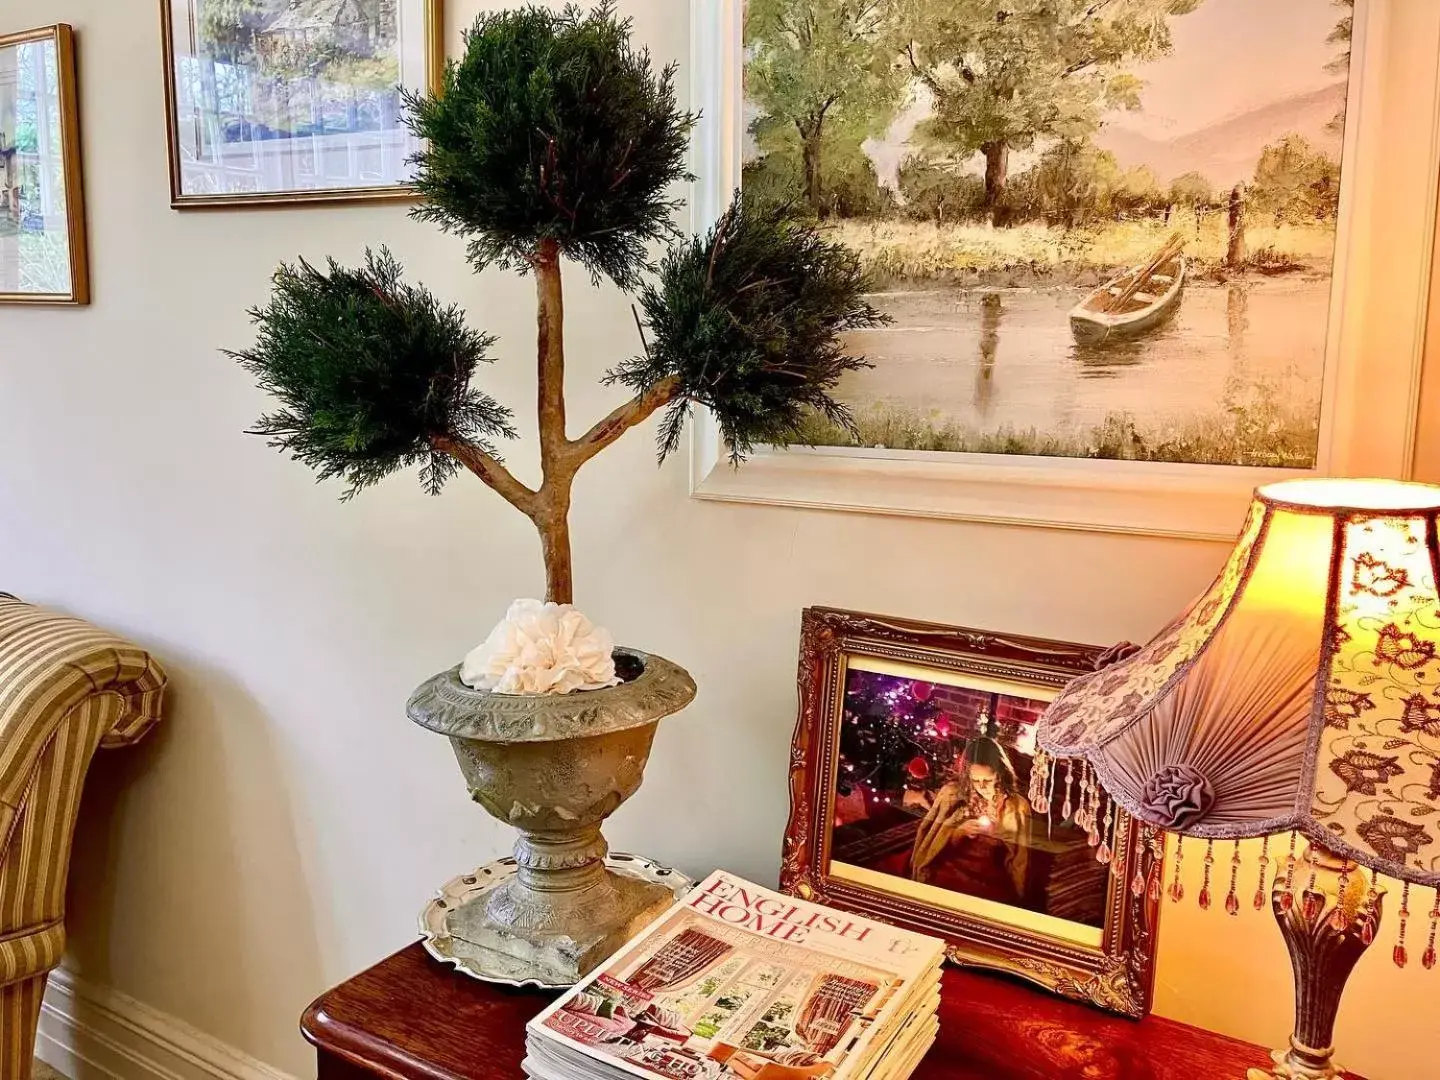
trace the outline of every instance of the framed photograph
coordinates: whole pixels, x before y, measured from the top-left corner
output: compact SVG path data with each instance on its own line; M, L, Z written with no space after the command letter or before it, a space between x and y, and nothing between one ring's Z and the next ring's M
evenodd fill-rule
M815 415L794 446L767 450L732 471L713 428L696 432L693 492L702 497L1229 539L1255 484L1299 474L1407 475L1411 465L1440 158L1440 12L1389 0L1189 0L1185 3L1058 1L1041 17L997 18L994 5L958 0L696 0L696 34L700 72L695 97L709 124L698 136L697 227L706 224L737 184L746 198L787 200L860 258L892 325L854 334L851 345L875 366L846 375L837 392L853 411L853 431ZM1397 226L1384 236L1373 226L1378 213Z
M1164 853L1163 836L1104 800L1087 803L1077 786L1067 795L1064 779L1048 813L1036 812L1028 797L1037 717L1069 679L1093 669L1102 650L1087 646L1003 635L823 608L810 608L803 615L799 673L800 711L791 754L791 813L785 837L781 882L783 891L945 938L950 960L1013 973L1061 994L1138 1018L1149 1011L1160 889L1128 885L1136 870L1158 882Z
M0 303L88 304L89 294L73 33L68 25L60 24L0 37Z
M412 157L419 144L404 124L400 87L417 90L438 87L443 68L442 0L160 0L172 207L178 208L239 206L411 197Z

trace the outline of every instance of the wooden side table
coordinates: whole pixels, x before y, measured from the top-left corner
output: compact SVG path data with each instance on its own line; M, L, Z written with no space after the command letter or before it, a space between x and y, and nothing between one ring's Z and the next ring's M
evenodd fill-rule
M1247 1067L1269 1064L1264 1048L1155 1016L1134 1023L996 976L950 968L944 977L939 1040L914 1075L923 1080L1193 1080L1197 1077L1241 1080ZM300 1027L317 1051L319 1080L354 1080L379 1077L395 1080L515 1080L521 1073L525 1023L552 999L549 995L482 984L433 961L417 942L324 994L306 1011Z

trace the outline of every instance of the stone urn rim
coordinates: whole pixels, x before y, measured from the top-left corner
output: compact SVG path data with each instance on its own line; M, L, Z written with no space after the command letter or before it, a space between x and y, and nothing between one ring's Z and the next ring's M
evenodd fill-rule
M637 677L609 688L561 694L506 694L474 689L459 680L460 664L431 677L417 687L407 703L407 716L420 727L449 737L501 743L546 742L605 735L656 722L688 705L696 695L696 685L686 670L661 656L618 645L613 652L638 662L643 668Z

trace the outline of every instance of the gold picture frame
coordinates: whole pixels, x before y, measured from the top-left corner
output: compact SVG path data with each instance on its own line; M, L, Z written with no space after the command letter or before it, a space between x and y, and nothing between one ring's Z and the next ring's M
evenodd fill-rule
M16 130L5 131L5 67L0 59L0 303L25 304L82 305L90 303L90 294L81 157L74 34L68 24L56 24L0 37L0 54L16 49L15 89L10 103ZM35 77L53 90L53 108L59 122L58 138L50 129L51 110L35 108L34 150L23 149L19 138L18 47L51 41L54 53L53 88L47 84L52 73L42 59ZM49 252L32 252L31 258L50 259L63 251L65 261L62 273L58 268L41 280L25 267L25 239L44 240L48 233L46 217L63 216L63 242L47 245ZM57 163L48 160L47 147L59 147L58 174L51 170ZM36 289L21 288L28 274ZM5 285L13 277L14 287Z
M196 24L194 0L160 0L163 83L164 87L170 203L173 210L269 207L301 204L342 203L415 199L414 188L405 182L304 187L259 188L255 190L209 191L187 190L187 173L203 172L204 164L193 160L187 163L181 136L181 94L178 86L177 15L184 9L191 59L195 59L200 29ZM397 12L409 10L421 17L424 27L419 37L424 46L423 85L434 93L442 86L445 61L443 0L397 0ZM259 158L264 156L267 146L282 146L296 137L289 134L282 138L243 139ZM352 133L379 137L403 131L403 125L383 131L367 130ZM251 117L234 117L233 125L250 125ZM313 151L318 173L322 151ZM225 166L211 163L211 168L224 174ZM201 123L200 116L191 115L192 124ZM389 119L398 121L398 110ZM314 139L313 131L303 138ZM212 73L209 84L217 83Z
M960 893L952 882L920 873L921 836L932 836L931 810L910 805L911 788L938 788L937 764L920 765L924 752L891 746L885 728L902 722L888 704L919 682L960 699L981 699L979 732L991 738L973 738L965 706L944 706L946 750L931 757L974 762L976 742L1009 743L1005 764L1017 805L1029 817L1018 746L1028 707L1034 714L1071 679L1093 669L1102 652L1099 648L825 608L809 608L803 613L799 674L800 710L790 756L791 811L784 840L780 885L784 892L944 938L951 962L1010 973L1072 999L1135 1018L1150 1011L1165 838L1159 831L1135 821L1117 807L1101 832L1114 855L1109 867L1099 865L1085 835L1057 811L1054 822L1029 825L1014 842L1028 847L1029 871L1009 902L985 898L982 890ZM912 752L902 798L893 776L870 782L858 806L867 765L888 756L890 766ZM912 708L903 722L934 735L939 723ZM993 847L1004 835L1004 809L986 839ZM864 693L881 708L865 714L857 702ZM1138 891L1130 886L1137 870L1144 884ZM944 798L943 788L932 794L932 808Z

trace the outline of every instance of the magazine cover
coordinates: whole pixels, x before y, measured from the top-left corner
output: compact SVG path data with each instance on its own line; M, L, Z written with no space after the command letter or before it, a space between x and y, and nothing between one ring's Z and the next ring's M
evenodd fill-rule
M672 1080L741 1077L745 1080L808 1080L851 1075L869 1062L868 1049L875 1033L892 1034L899 1011L922 1002L933 988L943 949L941 941L771 892L719 870L697 886L640 937L530 1023L531 1036L581 1050L639 1076Z

